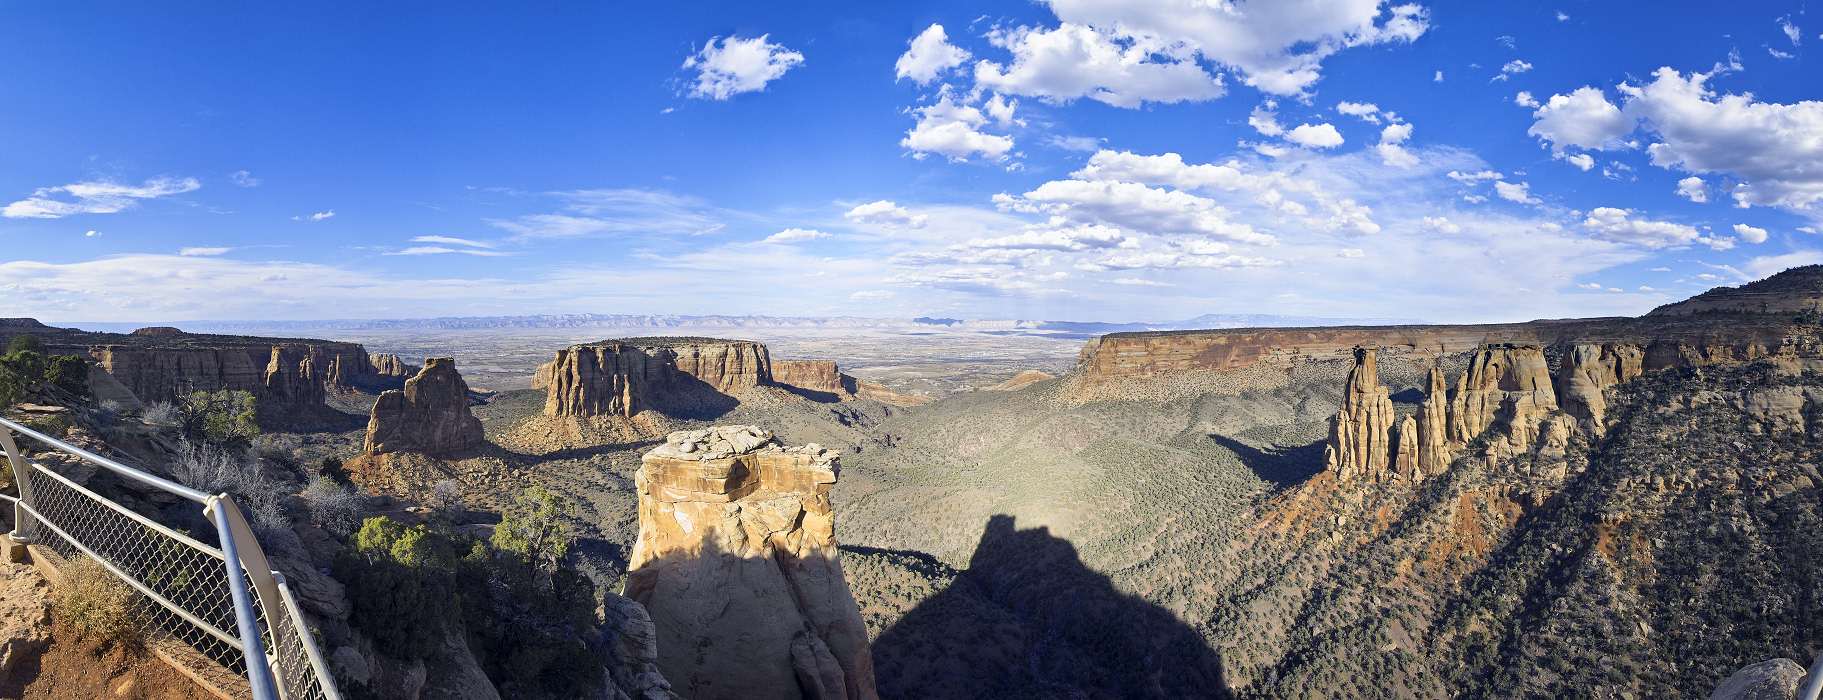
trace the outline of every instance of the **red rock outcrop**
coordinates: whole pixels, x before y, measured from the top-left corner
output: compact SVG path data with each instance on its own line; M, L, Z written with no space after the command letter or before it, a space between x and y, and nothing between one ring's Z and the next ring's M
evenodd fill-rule
M431 455L446 454L472 448L485 443L482 423L471 413L467 386L450 358L428 358L421 372L405 382L404 389L384 391L374 404L364 441L364 451L370 454L413 452Z
M771 360L765 346L755 342L692 338L638 338L577 345L558 352L548 371L539 369L547 390L545 416L631 416L649 408L687 407L715 400L706 394L728 395L772 382Z
M657 635L658 665L679 695L698 700L827 698L869 700L877 697L866 630L838 563L830 492L839 472L835 454L818 446L782 447L769 432L748 425L672 433L665 444L647 453L637 474L639 532L629 564L625 594L648 609Z
M824 360L774 360L772 364L772 376L774 382L810 391L842 395L848 395L849 391L839 370L836 362Z

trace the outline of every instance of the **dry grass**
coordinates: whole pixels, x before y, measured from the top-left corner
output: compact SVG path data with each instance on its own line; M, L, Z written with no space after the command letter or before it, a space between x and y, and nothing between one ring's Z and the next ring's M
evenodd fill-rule
M144 641L144 625L136 610L137 594L99 563L87 557L74 559L63 571L62 581L53 594L53 615L58 622L77 632L84 641L103 646L139 647Z

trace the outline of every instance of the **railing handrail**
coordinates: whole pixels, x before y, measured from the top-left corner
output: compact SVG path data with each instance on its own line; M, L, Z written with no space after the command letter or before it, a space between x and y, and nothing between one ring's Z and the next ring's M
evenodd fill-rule
M213 495L90 452L4 418L0 418L0 447L22 490L19 498L4 496L17 512L15 537L29 542L32 524L44 525L136 590L200 629L243 653L249 689L255 700L274 700L290 696L291 685L280 678L280 671L268 651L254 607L262 608L276 646L279 626L289 626L303 647L306 664L326 699L339 700L325 664L303 624L302 616L278 572L273 570L233 498L227 494ZM34 471L42 472L90 499L159 534L219 558L226 568L226 583L237 626L238 640L161 596L37 512L27 476ZM29 437L59 452L72 455L134 482L198 503L217 531L219 548L210 547L125 508L37 464L26 462L12 437L13 432Z
M202 506L212 497L207 493L93 453L44 434L6 418L0 417L0 426L43 443L57 450L77 457L124 477L185 498Z

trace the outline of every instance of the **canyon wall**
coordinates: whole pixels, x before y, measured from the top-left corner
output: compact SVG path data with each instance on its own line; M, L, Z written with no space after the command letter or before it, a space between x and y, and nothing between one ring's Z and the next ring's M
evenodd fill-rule
M553 361L540 369L534 381L547 389L545 416L632 416L647 408L692 410L752 387L773 383L770 355L764 345L755 342L694 338L640 338L578 345L559 351Z
M844 377L840 372L836 362L824 360L775 360L772 364L772 376L776 383L811 391L843 395L850 394L850 389L845 385Z
M679 695L697 700L829 698L867 700L877 698L867 634L838 560L830 493L839 471L835 454L816 445L783 448L770 433L753 426L724 426L670 434L666 443L645 454L637 476L639 530L629 565L625 594L649 610L658 640L658 665Z

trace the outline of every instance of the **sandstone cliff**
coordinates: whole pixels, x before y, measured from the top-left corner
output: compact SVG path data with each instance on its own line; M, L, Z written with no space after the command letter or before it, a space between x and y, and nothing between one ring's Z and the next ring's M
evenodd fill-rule
M839 370L836 362L823 360L775 360L772 364L772 376L776 383L815 392L821 392L843 396L851 395L851 391Z
M468 388L451 358L428 358L421 372L405 382L404 389L387 391L381 394L373 407L364 442L364 451L370 454L394 452L415 452L432 455L443 454L473 448L486 442L481 423L470 411Z
M1375 349L1361 348L1356 351L1356 364L1349 377L1340 412L1332 419L1329 444L1325 453L1325 468L1336 472L1338 479L1346 480L1362 478L1379 480L1385 475L1392 452L1389 448L1389 429L1393 426L1395 414L1389 391L1378 380Z
M411 365L403 361L398 355L390 353L379 353L368 356L371 375L382 377L389 377L408 378L417 374L420 368Z
M837 557L830 492L837 478L836 455L815 445L785 449L766 431L750 426L728 426L670 434L666 443L645 454L637 476L639 531L630 562L625 594L649 610L658 638L658 666L680 695L698 700L827 698L872 699L876 694L867 634Z
M537 381L546 385L547 397L544 413L548 416L591 416L616 415L629 418L648 408L685 414L712 413L717 406L731 403L729 396L745 389L772 383L771 361L765 346L758 343L698 338L642 338L577 345L558 352L548 371L541 367Z

